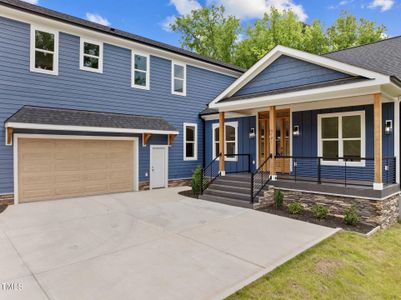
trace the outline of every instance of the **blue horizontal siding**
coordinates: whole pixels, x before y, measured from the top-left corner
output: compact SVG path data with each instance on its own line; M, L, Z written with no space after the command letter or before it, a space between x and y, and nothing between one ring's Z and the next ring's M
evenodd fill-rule
M198 115L206 106L213 99L235 80L235 78L189 65L187 67L187 97L171 95L171 61L155 56L150 56L150 91L131 88L131 50L104 43L104 67L103 74L84 71L79 69L80 42L79 37L63 33L59 34L59 76L29 72L30 48L30 28L28 24L0 17L0 124L24 105L31 105L144 115L162 116L181 132L169 150L169 179L189 178L196 166L202 164L203 150L203 127ZM0 143L0 193L13 192L13 162L12 147L7 147ZM198 161L183 161L183 122L198 123ZM140 181L147 180L145 173L149 173L149 147L140 147ZM153 136L150 143L166 143L165 138ZM4 141L4 127L0 132L0 139Z
M349 75L333 70L310 63L283 55L275 61L238 91L234 96L240 96L260 92L265 92L274 90L299 86L345 78L349 77Z

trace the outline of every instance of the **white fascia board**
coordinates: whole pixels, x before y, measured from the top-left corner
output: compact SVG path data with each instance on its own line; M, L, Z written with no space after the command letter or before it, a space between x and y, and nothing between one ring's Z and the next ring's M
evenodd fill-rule
M253 114L246 114L240 113L230 112L225 114L225 119L238 118L243 118L253 116ZM206 121L212 120L216 120L219 119L219 115L220 114L217 113L213 114L205 115L201 116L202 119Z
M354 76L360 76L372 79L386 80L390 82L390 77L382 74L347 64L325 57L278 45L274 48L255 64L216 98L210 104L215 104L222 99L233 95L266 68L281 56L284 55L288 56L314 64Z
M209 108L216 108L220 111L228 111L242 109L248 109L260 107L264 107L274 105L282 105L298 103L332 99L372 94L381 92L381 85L386 83L379 80L368 80L370 81L329 87L327 87L307 90L273 95L264 96L233 101L224 103L210 104Z
M180 133L177 131L149 130L143 129L133 129L121 128L99 127L74 126L64 125L55 125L43 124L25 123L7 122L5 125L6 128L22 129L41 130L64 131L75 131L92 132L115 133L123 133L140 134L145 133L166 135L169 134L173 134L177 135Z
M242 72L229 69L183 55L168 51L169 50L160 49L154 46L149 46L122 38L105 33L82 27L64 22L41 16L32 13L21 11L17 9L4 6L0 4L0 16L36 26L46 26L60 32L101 41L108 44L132 50L136 50L143 51L152 55L171 60L178 60L193 66L199 68L226 75L237 78L243 74Z

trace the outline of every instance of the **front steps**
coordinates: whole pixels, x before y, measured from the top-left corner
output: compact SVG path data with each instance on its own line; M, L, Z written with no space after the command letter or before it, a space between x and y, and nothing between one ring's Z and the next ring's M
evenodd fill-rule
M217 177L213 183L209 186L199 198L200 199L235 206L247 208L258 208L258 197L255 198L255 203L251 204L250 202L251 188L251 173L236 173L234 174L228 174L225 176L221 176Z

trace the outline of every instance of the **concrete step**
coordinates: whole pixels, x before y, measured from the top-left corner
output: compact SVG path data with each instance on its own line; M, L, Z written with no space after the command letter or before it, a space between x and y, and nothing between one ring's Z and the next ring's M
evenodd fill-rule
M229 191L215 190L210 187L205 191L204 190L204 195L210 195L219 197L223 197L225 198L238 200L248 202L250 201L250 197L249 193L240 193Z
M211 190L215 190L229 192L237 193L242 194L250 195L250 188L248 187L242 187L225 185L221 185L217 183L216 184L212 184L209 188Z
M237 181L233 180L223 179L219 177L212 183L215 184L227 186L234 187L232 186L242 187L250 189L251 185L250 180L248 181Z
M203 195L200 196L199 199L213 202L225 204L233 206L248 208L253 208L253 205L247 201L238 200L229 198L203 194Z
M231 175L227 175L225 176L219 176L218 178L219 180L223 180L239 182L248 182L248 184L251 180L251 176L249 174L249 176Z

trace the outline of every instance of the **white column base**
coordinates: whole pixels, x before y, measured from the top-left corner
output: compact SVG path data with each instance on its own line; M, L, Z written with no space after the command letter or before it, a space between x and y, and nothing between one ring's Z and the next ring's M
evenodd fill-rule
M384 186L383 187L383 183L373 183L373 189L376 190L383 190Z
M224 171L220 171L220 176L225 176L226 174L226 172Z
M272 181L277 181L277 175L272 175L270 176Z

